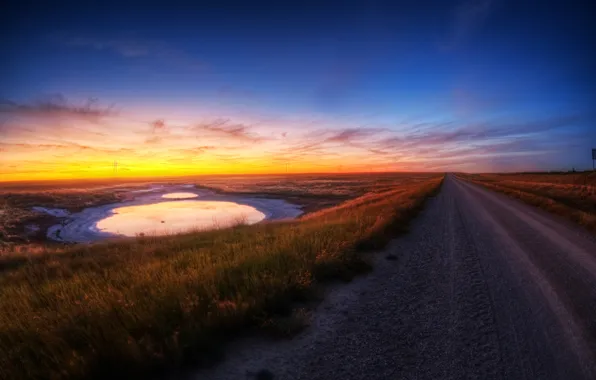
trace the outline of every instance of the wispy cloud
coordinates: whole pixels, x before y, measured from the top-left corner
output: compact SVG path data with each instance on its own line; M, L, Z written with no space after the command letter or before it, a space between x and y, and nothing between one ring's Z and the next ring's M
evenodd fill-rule
M230 119L218 119L216 120L195 125L191 129L195 132L222 137L228 139L244 141L257 142L269 139L256 133L250 127L243 124L230 122Z
M422 145L438 145L442 144L463 142L470 143L477 141L489 141L494 139L521 136L529 134L539 134L575 125L579 122L593 119L592 115L571 115L521 123L500 123L488 122L462 126L450 129L445 131L440 128L428 130L423 133L416 133L408 136L407 138L396 141L392 138L386 141L386 146L389 145L404 147Z
M167 131L167 128L164 120L163 119L159 119L150 123L150 125L152 128L152 132L155 133L161 133Z
M329 159L331 157L337 157L347 153L346 150L355 150L364 152L365 154L382 155L389 154L381 148L375 145L379 138L383 138L390 132L387 128L367 127L351 127L353 128L333 129L319 129L306 133L300 138L289 141L276 151L272 152L273 156L282 161L311 158Z
M386 131L388 130L381 128L368 128L362 127L360 128L348 128L335 132L330 136L323 141L328 143L333 142L345 143L350 142L357 142L370 137Z
M84 119L96 122L107 116L115 115L116 111L114 105L106 106L101 106L97 99L88 99L85 103L78 105L70 104L64 96L60 94L51 95L28 104L15 102L7 99L0 99L0 114L29 115L47 117L56 116L71 117Z
M89 153L91 152L103 154L131 154L135 152L135 150L131 148L112 148L96 147L66 142L58 144L30 143L10 143L0 142L0 148L7 150L23 149L27 151L34 151L39 152L48 150L75 153Z
M102 120L104 116L113 114L94 104L74 106L63 100L46 103L19 104L4 100L0 106L0 114L46 115L53 114L65 115L59 119L40 117L10 119L0 134L0 148L5 169L10 165L21 165L33 155L39 160L49 162L43 168L65 167L71 157L106 173L112 173L110 163L116 160L133 172L141 166L154 167L164 170L216 170L227 167L234 169L284 171L286 165L304 170L332 170L340 166L346 171L369 167L404 170L435 170L480 167L489 167L499 162L509 162L503 157L518 157L525 162L545 162L585 140L582 130L574 127L595 121L596 115L569 115L522 122L489 121L474 123L463 123L451 120L436 122L421 119L405 121L394 124L341 124L334 120L319 120L315 123L276 120L264 122L254 117L243 118L238 116L194 122L190 120L161 118L145 121L119 114ZM85 118L102 121L101 123L89 122Z
M194 156L201 155L208 151L216 150L219 148L216 146L194 146L192 147L183 149L179 149L173 150L177 153L181 153L181 154Z
M414 163L424 169L433 170L445 167L463 167L467 165L481 167L493 164L498 157L523 157L523 162L528 162L527 157L547 156L555 157L573 146L580 145L585 136L573 132L573 127L595 120L594 115L586 114L551 118L521 123L489 122L472 125L463 125L459 126L455 123L450 123L448 128L438 122L435 126L427 126L422 133L414 131L369 142L365 145L372 154L380 153L387 160ZM553 133L557 135L559 139L553 139Z
M411 124L410 127L392 131L384 128L355 128L320 130L304 134L301 139L297 139L277 149L265 152L276 162L290 162L315 159L322 163L336 162L340 163L350 157L350 165L384 165L399 163L399 167L411 170L439 170L439 168L475 166L480 167L492 165L498 157L523 157L523 161L530 157L559 155L569 147L580 144L582 137L571 132L573 127L594 119L594 115L570 115L518 123L500 122L495 121L473 124L462 124L455 122L428 122ZM558 134L560 140L552 139L552 133Z
M154 137L149 137L145 140L145 144L157 144L162 142L163 141L163 137L159 136L152 136Z

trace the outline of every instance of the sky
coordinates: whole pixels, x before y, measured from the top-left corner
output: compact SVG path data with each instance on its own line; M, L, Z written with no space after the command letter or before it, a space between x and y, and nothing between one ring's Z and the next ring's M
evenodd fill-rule
M0 181L75 178L137 177L175 175L218 174L390 171L453 171L476 172L591 169L591 149L596 147L596 24L591 21L590 1L457 0L302 2L209 1L152 3L99 1L35 2L10 0L0 17Z

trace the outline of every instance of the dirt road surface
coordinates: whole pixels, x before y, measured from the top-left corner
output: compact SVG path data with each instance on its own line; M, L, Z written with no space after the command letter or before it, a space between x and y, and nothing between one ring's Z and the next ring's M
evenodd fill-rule
M434 198L413 225L409 234L394 241L390 247L376 259L374 272L347 285L334 288L313 314L312 326L291 340L272 343L261 339L247 340L232 347L227 358L215 368L192 374L194 379L248 379L248 374L264 369L278 379L596 379L596 239L579 228L548 214L504 196L448 176L440 193ZM395 262L384 259L390 252L398 257Z

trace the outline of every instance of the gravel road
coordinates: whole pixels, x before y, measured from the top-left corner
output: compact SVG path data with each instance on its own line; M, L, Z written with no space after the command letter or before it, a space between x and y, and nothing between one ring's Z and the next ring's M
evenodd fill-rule
M256 338L244 341L232 347L226 360L214 368L193 374L193 379L248 379L247 373L265 369L279 379L596 379L596 239L571 224L507 197L448 176L441 191L414 223L409 234L394 241L385 253L378 256L374 272L345 285L333 288L314 313L312 326L291 340L272 343ZM385 256L391 252L399 258L395 261L386 260Z

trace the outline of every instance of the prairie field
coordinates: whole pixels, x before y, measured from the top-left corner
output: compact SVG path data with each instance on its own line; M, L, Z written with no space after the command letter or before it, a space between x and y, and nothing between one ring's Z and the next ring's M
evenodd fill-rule
M70 181L6 184L0 191L0 241L25 242L42 242L46 240L43 228L56 223L54 218L31 209L35 206L64 209L70 212L77 212L87 207L94 207L130 199L130 190L146 188L152 185L194 184L199 188L205 188L221 193L283 199L302 207L303 212L306 213L333 206L345 201L365 194L385 191L397 185L425 180L436 175L425 173L364 173L362 174L337 174L261 175L213 176L191 177L174 179L125 181L110 180L78 182ZM42 229L35 234L26 234L26 227L31 224L41 225Z
M336 205L344 201L366 194L383 192L405 183L411 184L417 181L424 181L436 174L422 173L349 173L347 174L312 174L286 175L206 177L196 181L198 187L208 188L219 192L280 198L301 205L306 213Z
M350 173L348 174L323 174L277 175L255 176L244 176L206 177L196 182L201 185L228 192L272 194L279 195L279 194L323 196L338 196L351 197L371 192L380 192L390 189L397 184L419 180L423 180L437 175L426 173Z
M157 237L136 237L100 243L74 245L0 244L0 378L20 379L125 378L152 377L189 366L208 365L220 356L225 342L247 330L265 331L277 336L292 334L306 323L304 310L296 306L316 298L317 285L330 280L349 280L355 275L371 269L366 251L381 248L394 236L407 230L408 223L422 207L426 199L438 191L443 179L443 174L385 174L308 178L306 184L297 179L248 181L227 184L208 182L198 184L225 191L301 195L307 199L314 194L328 202L335 195L341 195L332 207L317 207L299 219L238 226L226 229Z
M575 222L592 231L596 231L596 172L582 172L578 173L524 173L502 174L457 174L462 178L486 187L493 190L501 192L548 211L557 214Z

